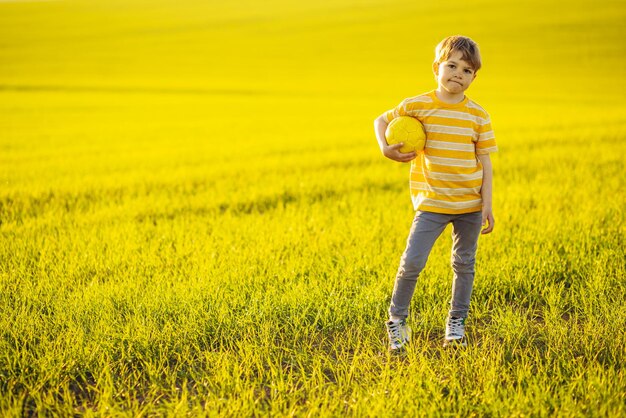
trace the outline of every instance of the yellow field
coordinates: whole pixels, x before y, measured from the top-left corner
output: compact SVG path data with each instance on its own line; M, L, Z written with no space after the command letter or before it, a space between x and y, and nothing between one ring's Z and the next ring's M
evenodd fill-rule
M521 4L483 0L461 3L371 0L234 2L118 0L114 1L1 1L0 11L0 415L48 415L371 416L626 416L626 305L624 230L626 129L626 6L623 1L532 1ZM476 279L468 324L468 350L452 353L441 348L451 282L449 233L439 240L418 283L409 320L416 335L405 357L388 355L384 326L393 280L413 215L408 190L408 166L383 158L375 141L372 120L404 99L437 87L430 68L436 43L451 33L468 35L480 44L484 65L467 94L490 112L500 150L493 156L495 232L480 239Z

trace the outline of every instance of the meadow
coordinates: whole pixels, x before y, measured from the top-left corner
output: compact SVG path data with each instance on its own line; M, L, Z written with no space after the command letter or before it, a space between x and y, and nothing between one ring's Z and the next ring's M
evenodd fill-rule
M626 416L625 158L626 152L626 8L623 1L554 1L449 3L369 0L236 2L98 1L0 1L0 416L564 416ZM474 38L481 47L484 67L467 94L490 112L499 148L493 158L495 231L480 238L466 350L445 350L442 345L451 284L449 229L439 239L418 282L409 319L415 338L404 356L389 355L384 325L395 274L413 215L408 188L408 166L383 158L373 134L373 119L405 98L436 88L431 66L435 45L446 36L459 33Z

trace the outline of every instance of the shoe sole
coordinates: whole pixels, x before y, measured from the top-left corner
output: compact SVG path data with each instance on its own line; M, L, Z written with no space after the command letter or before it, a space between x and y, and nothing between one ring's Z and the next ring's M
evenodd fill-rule
M465 347L467 346L467 342L459 339L454 339L456 340L445 340L443 344L444 347Z
M400 346L396 347L389 346L388 348L390 352L399 351L404 351L409 343L410 343L410 340L407 340L405 343Z
M407 353L407 349L406 346L403 346L399 348L393 348L389 347L389 353L392 355L403 355Z

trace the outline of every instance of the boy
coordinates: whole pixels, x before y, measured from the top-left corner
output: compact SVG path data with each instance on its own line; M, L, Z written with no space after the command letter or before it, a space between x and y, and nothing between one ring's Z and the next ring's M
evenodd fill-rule
M497 150L489 116L483 108L464 95L481 67L480 53L477 44L469 38L461 36L446 37L436 46L433 69L438 85L436 90L404 100L395 108L379 116L374 123L377 140L383 155L395 161L410 162L410 193L416 213L396 277L386 326L392 351L402 349L410 339L410 329L405 323L417 279L425 264L434 243L449 222L453 224L453 244L451 262L454 273L449 313L446 322L445 346L451 345L466 346L464 321L467 316L473 284L475 255L479 235L490 233L494 227L494 217L492 211L492 170L489 154ZM413 116L425 126L426 142L423 152L400 153L399 149L403 144L387 145L385 131L389 121L400 116Z

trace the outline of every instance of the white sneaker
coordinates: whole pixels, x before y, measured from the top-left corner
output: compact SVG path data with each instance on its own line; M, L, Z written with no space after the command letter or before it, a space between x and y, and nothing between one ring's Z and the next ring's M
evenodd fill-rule
M411 331L410 327L406 325L406 319L402 319L398 321L391 321L386 322L386 326L388 334L389 340L389 349L392 351L401 350L410 341L411 335Z
M444 346L461 346L463 347L467 346L467 342L465 340L465 322L466 318L462 317L452 317L448 316L446 323L446 334L444 344Z

